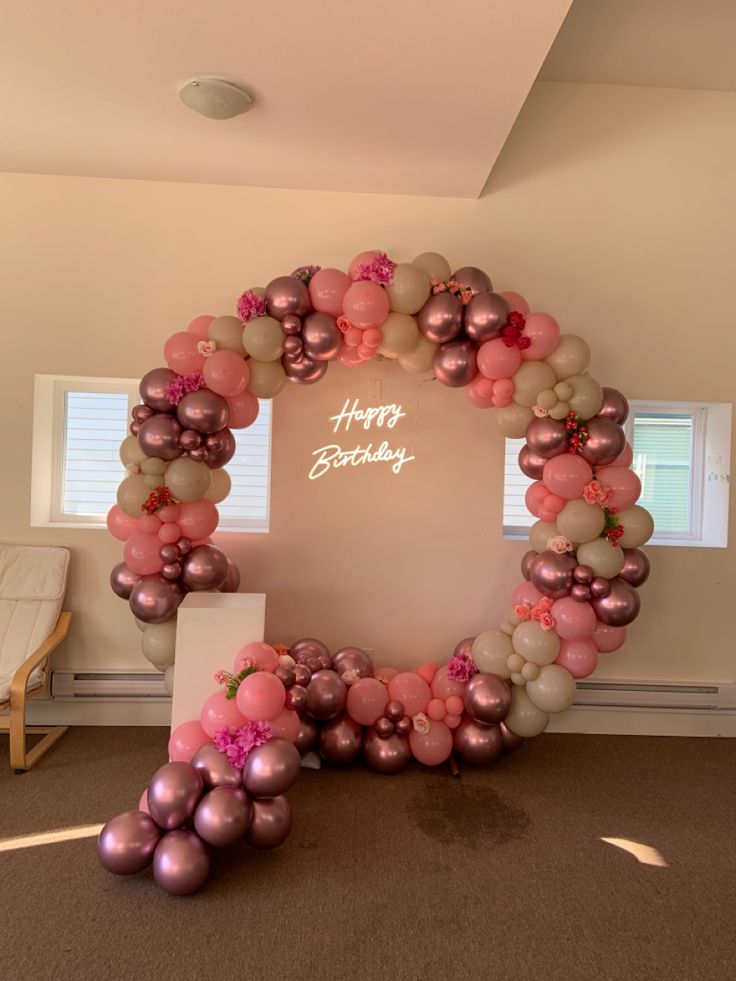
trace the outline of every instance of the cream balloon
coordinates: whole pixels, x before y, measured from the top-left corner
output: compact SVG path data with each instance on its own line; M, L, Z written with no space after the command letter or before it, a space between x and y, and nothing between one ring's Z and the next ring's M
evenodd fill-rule
M119 449L119 456L124 466L128 466L136 464L140 464L146 459L146 455L141 448L137 438L132 435L128 435L122 442Z
M172 665L167 667L164 673L164 686L166 691L169 696L173 696L174 682L174 666Z
M162 484L162 479L161 475L153 474L143 474L145 484L151 491Z
M378 353L390 358L399 358L406 355L410 355L416 348L421 335L415 318L407 314L398 312L391 312L381 326L382 342ZM436 346L432 345L432 355Z
M569 404L565 401L560 400L553 407L549 409L549 416L554 419L560 421L566 419L567 415L569 414L570 408Z
M505 726L515 734L526 738L530 738L540 734L546 727L549 721L549 715L533 704L526 692L526 688L518 686L512 689L511 702L511 707L504 721Z
M530 545L535 551L540 552L547 550L547 543L549 539L558 536L560 532L556 522L548 522L539 520L532 525L529 532Z
M120 508L129 516L135 518L140 518L142 506L149 496L150 491L145 481L145 477L141 473L124 478L117 491L117 502Z
M534 405L540 392L552 388L556 380L553 370L542 361L522 361L521 366L512 377L514 384L513 401L519 405L529 407Z
M571 409L584 420L592 419L602 408L604 399L602 388L596 380L587 374L580 374L566 379L573 389L573 393L568 400Z
M522 405L513 403L508 406L494 410L495 423L501 434L507 438L520 438L526 435L527 428L534 417L532 410ZM525 362L526 365L532 362Z
M243 324L236 316L222 316L214 319L208 329L209 339L215 342L217 351L223 349L232 351L242 357L246 354L243 342Z
M451 277L451 266L444 256L435 252L425 252L416 257L411 264L417 266L425 271L429 277L434 277L439 280L445 282Z
M578 375L584 372L590 362L591 354L590 349L586 341L577 335L571 334L563 334L554 352L545 359L546 363L553 369L557 380L563 380L571 376Z
M512 638L513 651L524 659L540 666L550 664L557 658L560 648L560 639L554 630L544 630L536 620L527 620L522 622L515 628Z
M141 638L141 646L144 656L159 670L163 672L174 663L176 643L176 618L161 624L153 624L148 626Z
M511 676L507 665L507 659L512 653L513 649L510 637L502 632L494 630L487 630L477 636L472 646L472 656L473 660L480 671L496 675L505 679Z
M636 548L645 544L651 537L654 531L654 522L650 513L644 508L635 504L633 507L619 512L617 516L625 532L618 540L620 548Z
M577 550L577 562L581 565L587 566L591 568L595 576L612 579L624 568L625 558L622 548L613 546L606 538L596 538L590 541L580 544Z
M212 480L211 485L205 496L214 503L216 504L224 500L230 493L232 482L229 473L223 468L219 468L211 471Z
M206 496L210 488L212 480L212 472L204 462L198 462L191 459L186 455L172 461L169 465L164 478L165 485L169 487L174 498L178 501L187 503L198 500Z
M414 314L418 312L430 296L430 281L429 274L419 266L409 263L399 263L394 269L392 283L385 288L388 296L391 310L402 314Z
M527 682L526 691L529 699L536 708L546 713L556 713L564 711L572 705L575 697L576 689L575 681L571 674L561 665L553 664L548 664L542 667L537 677Z
M589 504L582 499L575 499L567 502L557 516L556 523L560 534L565 536L575 543L586 543L598 538L605 526L605 515L601 507L596 504Z
M283 344L284 336L279 321L269 316L255 318L244 325L242 332L242 342L245 351L255 360L266 363L278 361L283 353ZM252 386L248 386L253 391Z
M413 374L423 374L432 371L434 354L437 349L438 345L431 342L422 335L417 344L410 352L399 357L399 364L406 371Z
M141 471L145 474L161 476L165 473L168 466L168 461L156 458L145 458L140 462Z
M287 381L286 375L282 366L278 360L265 362L251 358L248 363L250 373L247 388L257 398L269 399L275 397L284 387Z

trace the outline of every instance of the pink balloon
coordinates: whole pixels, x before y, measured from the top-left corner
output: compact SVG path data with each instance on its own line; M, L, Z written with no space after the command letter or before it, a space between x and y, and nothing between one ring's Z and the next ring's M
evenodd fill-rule
M482 344L478 350L477 359L478 369L486 378L495 379L504 379L509 378L517 371L521 364L521 353L517 347L507 347L502 338L495 338Z
M233 667L233 673L238 674L247 666L254 666L264 671L273 672L279 663L279 656L274 648L264 642L251 642L243 647L235 656Z
M249 369L246 361L234 351L223 349L217 351L209 357L205 359L203 371L204 380L208 388L224 397L235 397L245 390L249 377Z
M362 344L367 347L373 349L380 347L384 338L379 328L370 328L363 331Z
M193 333L200 339L205 340L209 340L209 326L214 321L215 317L211 315L200 315L192 320L187 327L187 332Z
M561 640L560 652L555 662L563 667L576 679L585 678L595 670L598 664L598 649L591 638L582 640Z
M430 685L439 668L437 664L431 661L427 661L419 667L414 671Z
M132 535L126 542L123 551L124 559L129 568L135 573L142 576L155 574L161 571L163 563L159 556L159 551L161 544L158 536L138 531Z
M271 721L279 715L284 707L286 693L284 686L280 680L268 672L259 671L248 676L240 683L236 699L238 707L245 717L253 721Z
M146 534L156 535L161 527L162 523L157 515L144 512L138 520L138 530Z
M410 746L413 754L418 761L426 765L437 765L448 759L452 751L453 745L453 740L451 731L443 721L432 721L428 733L421 733L412 728L409 734Z
M494 382L490 379L480 374L471 381L466 390L469 401L476 407L481 408L493 408Z
M516 587L512 594L512 606L523 605L535 606L542 597L542 593L529 582L523 582Z
M545 499L543 503L544 510L553 514L556 515L562 510L565 505L565 500L557 495L549 494Z
M255 422L259 413L259 401L248 389L238 394L226 398L228 409L228 424L230 429L238 429L247 428Z
M544 466L543 475L543 480L551 493L568 500L572 500L581 497L585 486L593 479L593 472L591 466L578 454L564 453L548 460Z
M583 640L591 637L596 627L597 619L592 606L587 602L579 602L570 597L565 597L554 602L551 609L551 614L555 621L555 631L562 640Z
M530 310L529 304L523 296L517 292L513 291L502 291L499 295L505 299L509 307L512 312L519 312L526 316Z
M288 708L284 708L275 719L270 721L271 733L272 737L279 737L287 740L294 744L300 732L300 718L297 712Z
M375 669L374 676L375 677L386 685L399 673L398 670L392 667L383 667Z
M591 637L591 639L600 653L609 653L618 650L625 642L627 635L627 628L623 627L607 625L600 621L598 621Z
M197 345L200 340L194 332L180 332L174 334L167 339L164 346L164 358L169 368L181 375L201 371L204 365L205 357L197 351Z
M157 513L158 516L163 523L172 523L177 521L179 516L179 505L175 504L171 505L167 505L159 509Z
M173 523L162 524L158 532L158 539L163 544L171 544L177 542L182 536L181 530L177 524Z
M379 284L369 281L353 282L345 294L343 300L343 311L346 318L353 326L363 329L380 327L387 318L389 311L389 301L387 293Z
M460 724L462 720L462 714L447 713L443 720L445 725L451 730L457 728Z
M612 504L620 510L632 507L641 495L641 481L635 472L627 467L612 465L607 467L599 468L596 473L596 479L610 486L613 490Z
M390 699L399 701L404 708L405 714L412 716L424 712L431 697L431 690L426 681L413 672L404 672L396 675L389 683L388 692Z
M109 532L116 538L121 541L125 541L138 530L138 519L128 516L116 503L110 509L107 515L106 523Z
M200 720L203 729L211 739L219 729L228 726L238 728L246 724L247 719L238 707L236 699L227 699L224 691L218 690L209 696L205 701L201 709Z
M367 677L360 679L352 685L348 687L346 707L348 713L353 720L362 725L373 725L384 713L389 701L389 693L384 685L376 677Z
M445 705L447 713L454 716L461 716L464 710L464 703L463 698L457 695L451 695L445 699Z
M431 698L427 706L427 714L431 720L439 721L443 719L446 713L445 701L437 698Z
M171 733L168 744L168 753L170 761L183 762L190 762L192 756L203 746L210 741L210 737L204 730L199 720L191 720L181 724Z
M194 541L206 538L216 530L219 519L219 513L215 505L209 499L202 499L195 501L181 504L179 517L177 522L182 535Z
M540 517L540 513L543 509L545 499L550 496L549 491L545 484L541 481L536 481L527 488L525 495L525 503L528 511L536 517Z
M630 467L633 461L633 450L630 444L626 441L625 447L621 454L616 459L612 465L615 466Z
M352 281L357 274L359 267L363 265L368 265L376 258L382 254L379 250L370 250L359 253L352 259L348 267L348 276Z
M558 346L560 335L559 325L555 319L546 313L532 313L527 316L523 334L532 341L529 347L521 351L522 360L538 360L548 357Z
M443 666L436 674L431 684L431 694L433 698L441 699L445 701L453 697L459 698L461 702L465 687L464 683L449 677L447 666Z
M334 268L322 268L311 279L308 288L312 305L316 311L328 314L336 318L343 313L343 299L351 283L351 278L341 270Z

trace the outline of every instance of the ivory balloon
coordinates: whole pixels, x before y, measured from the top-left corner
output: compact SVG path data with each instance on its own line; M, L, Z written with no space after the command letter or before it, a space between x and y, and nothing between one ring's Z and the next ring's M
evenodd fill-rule
M422 269L431 277L433 277L443 282L449 280L451 273L451 268L449 263L444 256L435 252L425 252L416 257L411 264Z
M117 491L117 502L122 511L130 517L140 518L142 506L149 496L150 492L143 476L139 474L132 474L123 479Z
M597 538L579 545L577 552L577 558L578 564L590 567L595 576L610 579L618 575L624 565L625 560L623 550L619 547L614 547L605 538Z
M558 657L560 646L560 639L554 630L544 631L537 621L531 620L521 621L514 630L511 640L514 651L526 660L539 665L551 664Z
M536 403L539 393L554 386L556 379L554 372L548 365L540 361L524 361L513 376L514 388L513 400L516 404L527 407L531 407Z
M525 738L530 738L539 734L545 729L549 721L549 714L536 706L530 699L526 692L525 687L515 686L512 690L511 708L503 723L512 733Z
M556 348L545 360L547 365L551 367L558 381L579 375L586 369L590 361L591 353L587 342L582 338L573 334L563 334Z
M216 343L217 350L225 349L244 357L246 353L243 343L243 325L239 318L232 316L222 316L214 319L208 329L208 337Z
M208 490L204 496L216 504L221 502L230 494L232 483L229 473L223 468L219 468L214 470L209 471L211 475L211 484Z
M191 502L207 496L212 482L211 471L205 463L194 461L185 455L172 461L167 468L164 480L165 485L169 487L173 496L177 501L186 502Z
M478 635L472 645L472 659L480 671L490 673L504 679L511 677L506 663L508 658L513 652L511 638L503 632L495 630L487 630Z
M527 682L526 689L529 699L536 708L546 713L555 713L564 711L571 706L574 700L576 689L575 680L569 672L561 666L556 664L549 664L542 667L536 679Z
M584 420L592 419L603 406L603 390L599 383L588 374L580 374L566 378L566 382L573 387L573 393L567 400L571 409Z
M416 345L411 351L399 357L399 364L406 371L413 374L423 374L432 371L434 355L438 349L438 345L430 341L425 336L420 336Z
M123 440L119 449L119 455L122 463L125 467L135 464L141 464L146 458L146 454L141 448L136 436L130 435Z
M411 263L400 263L394 268L393 281L386 289L388 296L391 310L401 314L415 314L423 306L430 294L430 278L426 271L419 266Z
M256 317L244 325L242 335L242 340L245 351L255 360L267 363L277 361L283 353L283 345L284 335L278 320L270 316Z
M598 538L605 526L605 515L601 507L596 504L589 504L581 499L569 500L557 516L556 523L560 533L568 538L574 543L586 543Z
M256 360L252 357L248 363L250 374L248 385L248 389L256 398L267 399L273 398L282 391L287 381L287 377L279 360L267 361Z
M534 416L531 408L520 404L512 404L494 411L496 426L503 436L507 438L521 438L525 436L528 427ZM525 366L532 364L527 362Z
M536 551L541 553L547 549L547 541L551 538L558 536L560 532L556 523L543 521L537 521L530 529L529 536L531 547Z
M382 355L392 358L399 358L409 355L416 349L421 335L415 318L404 313L391 311L381 327L382 341L379 351Z
M141 638L141 647L144 655L158 670L163 671L174 663L176 647L176 618L164 623L148 625Z
M617 516L620 524L624 529L624 533L618 540L621 548L638 548L647 542L651 537L654 531L654 522L650 513L643 507L636 505L631 508L619 512Z

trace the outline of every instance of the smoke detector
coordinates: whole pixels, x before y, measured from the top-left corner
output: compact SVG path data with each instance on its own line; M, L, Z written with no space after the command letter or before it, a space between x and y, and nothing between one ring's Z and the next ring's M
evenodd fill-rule
M252 106L253 101L249 94L234 83L211 77L197 77L184 84L179 91L179 98L189 108L210 119L228 119L247 112Z

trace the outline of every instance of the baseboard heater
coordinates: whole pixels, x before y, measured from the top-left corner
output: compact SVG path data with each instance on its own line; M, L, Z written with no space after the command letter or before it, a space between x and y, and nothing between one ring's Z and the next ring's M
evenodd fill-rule
M736 683L672 683L641 681L626 681L582 680L577 682L577 689L574 706L589 708L614 708L679 711L694 711L736 713Z
M164 686L164 675L159 672L95 671L62 670L53 670L51 678L51 697L57 701L83 701L98 700L121 701L163 701L171 699Z

